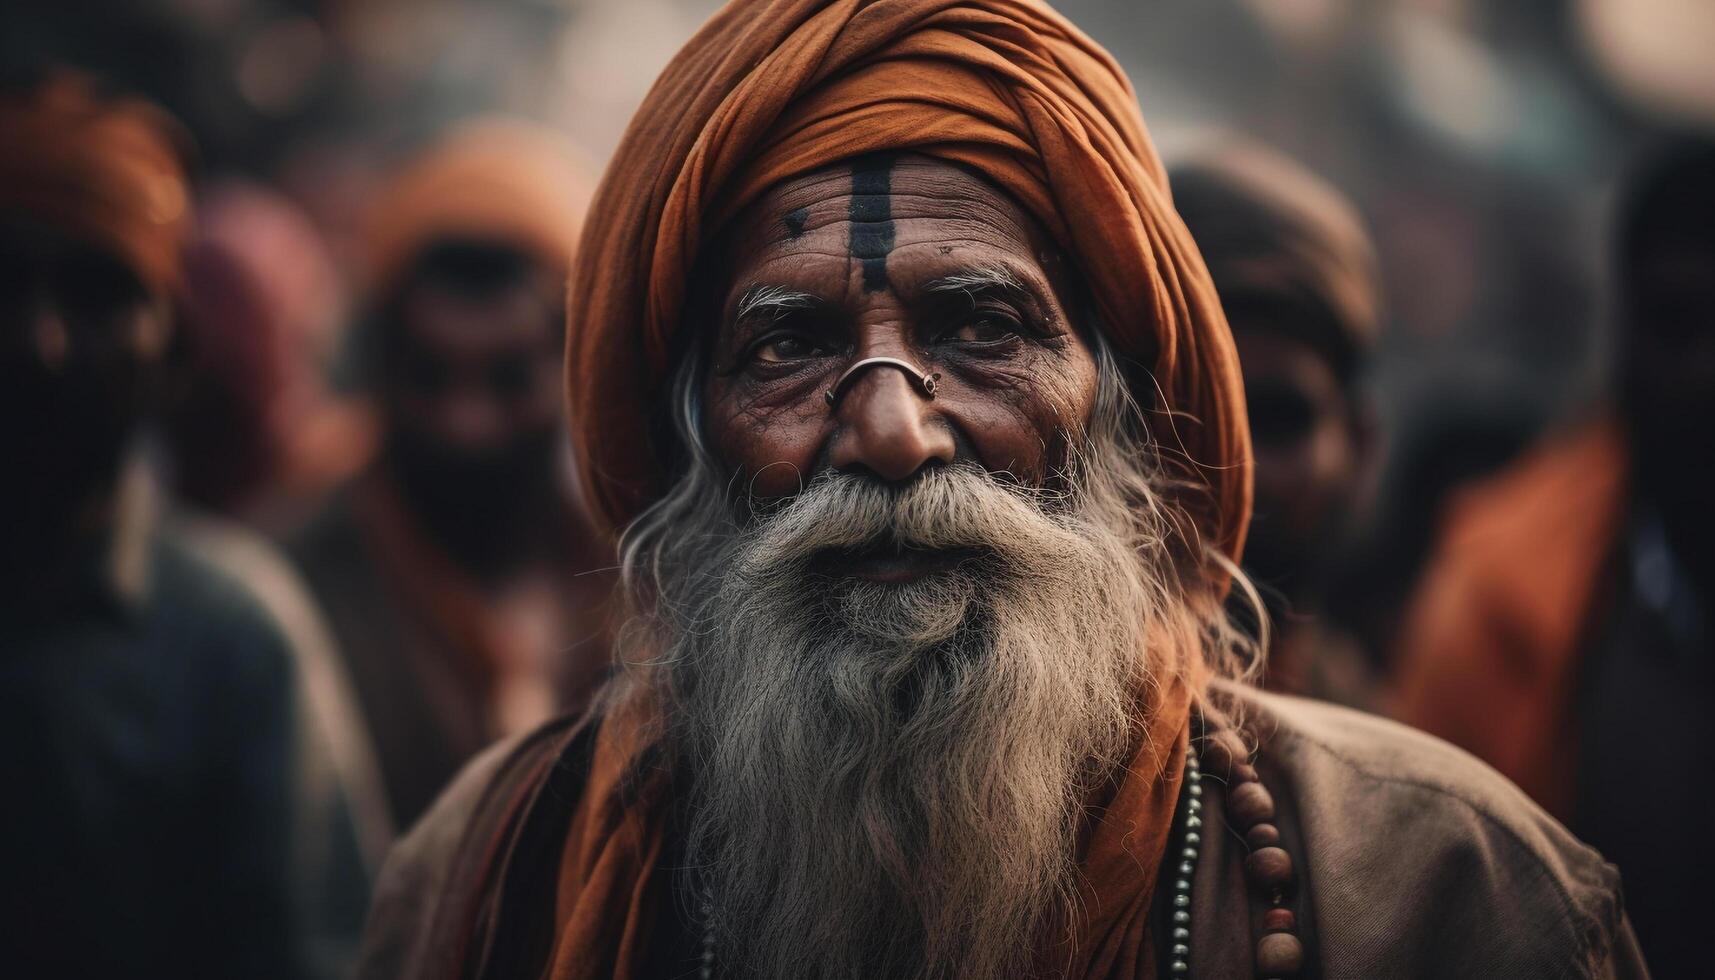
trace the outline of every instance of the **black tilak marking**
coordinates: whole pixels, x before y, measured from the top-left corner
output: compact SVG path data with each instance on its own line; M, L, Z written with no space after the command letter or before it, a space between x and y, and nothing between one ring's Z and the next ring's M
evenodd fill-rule
M889 156L863 159L854 165L850 214L849 253L862 264L865 291L879 291L889 288L886 260L894 245L895 231L891 210L891 174L893 162Z
M794 240L801 237L805 229L808 213L807 208L799 208L790 212L785 216L784 223L790 238Z

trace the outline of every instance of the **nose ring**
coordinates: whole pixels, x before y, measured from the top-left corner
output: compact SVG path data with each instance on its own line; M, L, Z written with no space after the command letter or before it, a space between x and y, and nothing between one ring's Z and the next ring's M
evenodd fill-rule
M864 359L852 364L841 376L833 387L825 392L825 400L830 407L835 406L853 378L866 369L879 366L895 367L905 373L915 384L927 400L935 397L940 373L925 374L907 361L891 357L878 356Z

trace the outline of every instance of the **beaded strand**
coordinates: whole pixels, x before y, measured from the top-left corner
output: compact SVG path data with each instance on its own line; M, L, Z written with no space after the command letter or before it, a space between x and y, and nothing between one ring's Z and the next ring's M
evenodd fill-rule
M1185 767L1186 814L1176 879L1173 884L1170 973L1175 977L1189 976L1192 883L1202 840L1202 804L1201 765L1196 753L1187 753Z
M1229 824L1243 835L1248 852L1243 867L1250 886L1263 897L1266 905L1262 918L1263 934L1256 945L1256 976L1265 980L1291 980L1300 974L1305 960L1304 948L1296 933L1296 918L1288 905L1297 883L1292 859L1282 845L1272 794L1263 786L1242 739L1228 728L1208 732L1200 750L1202 767L1227 777L1226 814Z

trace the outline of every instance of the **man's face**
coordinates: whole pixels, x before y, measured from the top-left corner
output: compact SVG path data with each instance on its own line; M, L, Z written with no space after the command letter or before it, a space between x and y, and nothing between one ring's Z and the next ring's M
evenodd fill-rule
M390 355L385 394L391 425L416 442L441 449L448 455L475 458L503 453L519 441L556 427L561 396L558 309L550 284L529 278L485 295L473 296L425 281L410 288L400 304L397 347Z
M824 470L859 473L889 484L904 484L926 467L965 460L1033 487L1048 483L1065 460L1066 434L1083 430L1097 389L1092 351L1074 330L1068 310L1065 269L1031 218L1001 192L956 167L919 158L872 158L784 183L750 208L729 235L723 291L715 293L717 325L704 392L706 431L722 464L757 498L787 497ZM941 378L931 400L899 369L873 367L855 377L832 407L825 396L849 365L871 357L896 357Z
M149 404L170 334L170 308L163 298L152 294L124 264L102 249L38 226L8 225L0 228L0 453L22 478L5 481L9 494L22 494L13 513L27 522L54 524L65 509L86 503L89 494L108 485L117 473L127 442Z
M1246 566L1265 584L1291 595L1308 586L1322 563L1320 552L1335 547L1360 475L1362 448L1355 420L1355 408L1328 361L1313 346L1264 326L1250 329L1241 318L1234 321L1235 339L1242 367L1255 454L1255 514L1246 551Z
M520 541L518 533L497 533L505 527L521 533L540 516L540 506L556 498L561 393L559 281L536 271L516 252L485 247L437 252L397 301L390 342L382 366L382 398L387 418L387 462L398 489L440 543L469 568L503 560Z

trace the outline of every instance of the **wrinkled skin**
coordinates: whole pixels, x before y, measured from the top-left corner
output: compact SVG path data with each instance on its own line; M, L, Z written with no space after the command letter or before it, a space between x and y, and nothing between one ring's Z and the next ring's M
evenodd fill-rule
M823 469L863 473L891 484L904 483L926 467L966 460L1034 487L1050 483L1065 460L1067 435L1083 430L1095 399L1097 372L1092 350L1073 328L1066 268L1031 217L1002 192L957 167L919 157L864 159L785 182L740 215L723 242L726 268L711 303L719 310L703 394L706 432L721 463L757 498L786 497ZM876 356L900 358L940 377L932 400L900 369L873 366L853 378L834 407L825 395L852 363ZM763 289L803 295L794 307L775 305L740 316L744 300ZM946 277L971 274L1003 283L961 290L947 288Z

